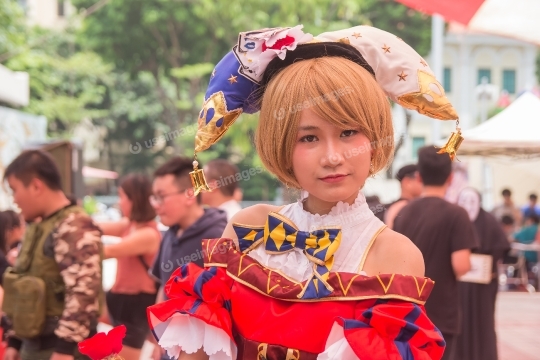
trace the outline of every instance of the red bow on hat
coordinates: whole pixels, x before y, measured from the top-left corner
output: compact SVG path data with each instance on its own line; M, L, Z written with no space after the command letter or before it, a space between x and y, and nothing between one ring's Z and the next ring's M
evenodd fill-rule
M95 335L94 336L83 341L78 344L79 352L90 357L93 360L124 360L118 354L122 349L122 341L126 334L126 328L123 324L112 329L107 333L100 332Z

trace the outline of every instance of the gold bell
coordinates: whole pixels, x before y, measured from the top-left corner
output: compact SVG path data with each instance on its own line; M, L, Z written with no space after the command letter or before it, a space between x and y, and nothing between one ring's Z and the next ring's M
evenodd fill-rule
M438 154L447 153L448 153L450 158L452 161L456 158L457 152L460 146L464 139L461 134L461 131L459 127L456 127L456 132L452 132L452 134L448 140L445 146L441 148L438 152Z
M198 161L194 159L193 163L194 171L193 171L189 173L194 191L193 196L197 196L200 192L210 192L211 190L206 181L203 170L202 169L198 169Z

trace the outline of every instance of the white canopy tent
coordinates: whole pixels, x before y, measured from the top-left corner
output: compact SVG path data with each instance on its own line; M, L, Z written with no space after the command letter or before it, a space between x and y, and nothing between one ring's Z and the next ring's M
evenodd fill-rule
M521 204L530 192L537 192L540 188L540 98L529 92L525 92L504 110L487 121L473 128L463 132L464 141L458 151L458 157L468 164L469 172L469 185L480 189L483 195L483 204L485 209L492 209L502 188L511 188L516 201ZM517 161L523 159L528 161Z
M540 98L529 92L526 92L517 99L503 111L490 119L474 128L463 132L464 140L458 152L458 155L498 156L527 157L540 156Z

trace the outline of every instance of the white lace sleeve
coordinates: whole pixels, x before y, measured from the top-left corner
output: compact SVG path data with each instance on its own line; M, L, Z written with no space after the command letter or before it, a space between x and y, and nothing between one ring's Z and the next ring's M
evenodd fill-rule
M224 330L207 324L203 321L189 315L177 313L164 323L162 324L164 329L158 344L167 351L167 355L173 359L177 359L182 351L189 354L197 352L201 348L209 356L209 360L236 360L237 354L237 347Z

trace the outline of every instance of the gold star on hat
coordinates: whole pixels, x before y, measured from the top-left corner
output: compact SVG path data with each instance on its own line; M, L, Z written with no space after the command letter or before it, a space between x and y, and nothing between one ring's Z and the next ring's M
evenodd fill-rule
M226 79L231 83L229 84L232 84L237 82L237 76L235 76L231 74L230 78Z
M397 76L399 77L399 81L406 81L406 76L407 78L408 74L405 74L403 70L400 75L399 73Z

